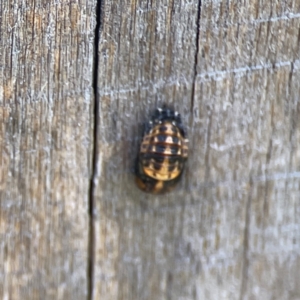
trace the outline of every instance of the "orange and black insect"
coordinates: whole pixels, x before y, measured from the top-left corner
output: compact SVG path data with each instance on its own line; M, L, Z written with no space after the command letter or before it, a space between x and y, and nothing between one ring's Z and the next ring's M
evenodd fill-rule
M139 188L148 193L159 194L169 191L179 180L182 174L188 154L188 141L186 137L186 133L183 127L179 113L167 108L157 108L154 115L146 125L145 132L140 148L137 160L136 171L136 181Z

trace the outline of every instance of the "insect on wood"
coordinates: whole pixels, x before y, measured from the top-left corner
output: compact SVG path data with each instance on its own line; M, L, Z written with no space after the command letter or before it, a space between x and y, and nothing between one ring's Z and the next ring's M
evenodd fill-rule
M153 116L150 121L146 123L144 136L140 148L137 160L136 171L136 182L139 188L147 193L160 194L167 192L175 186L181 177L188 154L188 141L186 138L186 133L183 127L180 115L178 112L165 107L163 108L157 108Z

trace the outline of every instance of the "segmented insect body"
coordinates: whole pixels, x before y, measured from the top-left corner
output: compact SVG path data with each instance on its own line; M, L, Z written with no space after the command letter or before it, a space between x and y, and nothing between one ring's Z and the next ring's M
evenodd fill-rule
M141 145L137 161L136 174L136 181L139 188L146 192L157 194L164 193L170 190L179 180L183 171L185 162L188 155L188 141L182 124L180 115L172 110L165 108L158 108L150 121L146 125L145 133Z

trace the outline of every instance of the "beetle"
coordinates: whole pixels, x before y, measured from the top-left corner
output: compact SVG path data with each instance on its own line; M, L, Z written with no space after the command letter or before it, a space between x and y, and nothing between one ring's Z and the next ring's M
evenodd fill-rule
M146 123L144 135L140 147L136 165L136 182L138 187L145 192L156 194L162 194L172 189L177 183L179 181L184 169L184 166L188 156L188 142L187 135L183 127L180 114L178 112L168 108L165 107L161 108L157 108L150 121Z

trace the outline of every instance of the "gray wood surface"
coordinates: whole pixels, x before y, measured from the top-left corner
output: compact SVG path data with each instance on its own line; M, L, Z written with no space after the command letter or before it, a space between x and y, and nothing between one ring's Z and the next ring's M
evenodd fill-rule
M299 48L300 6L298 1L200 1L173 1L111 1L105 3L99 49L99 68L98 91L100 107L98 183L96 202L96 236L95 294L105 299L300 299L299 280L300 251L299 200L300 183L299 111L300 73ZM170 104L180 111L189 130L190 152L187 171L179 188L166 196L146 195L135 188L131 171L137 149L140 126L156 106L163 103Z
M95 20L94 15L95 6L93 1L36 1L0 1L1 36L0 41L0 153L1 170L0 175L0 299L7 300L34 299L86 299L88 286L87 276L89 223L88 210L89 185L91 174L93 135L93 106L92 77Z
M279 1L214 1L178 0L134 1L113 0L99 1L100 9L96 8L96 0L71 1L9 0L0 3L0 299L102 299L173 299L177 300L202 299L211 300L300 299L300 146L300 4L299 0ZM172 106L180 112L189 134L190 149L186 172L177 189L164 196L147 195L137 189L134 182L133 167L143 124L155 107L164 103ZM98 45L95 33L96 21L100 22ZM97 141L93 140L96 122ZM94 99L98 110L94 112ZM97 88L95 100L93 88Z

